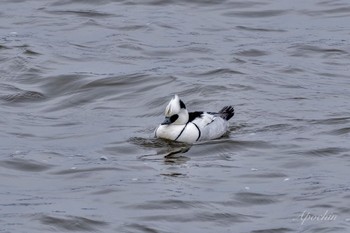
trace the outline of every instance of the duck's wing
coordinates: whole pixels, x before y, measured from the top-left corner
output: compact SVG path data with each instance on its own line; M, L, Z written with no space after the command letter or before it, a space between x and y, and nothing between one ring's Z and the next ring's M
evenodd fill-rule
M190 114L193 116L191 117L198 116L192 120L191 123L193 123L197 128L200 132L200 140L206 140L218 138L222 136L228 129L228 121L223 118L220 113L204 112L203 111L200 115L198 111L196 114Z
M200 128L202 128L213 122L213 121L216 116L217 115L210 113L206 112L202 112L196 111L198 112L193 112L189 113L189 122L191 122L195 124Z
M189 122L191 122L198 126L200 129L204 128L210 124L212 124L215 129L215 127L222 128L219 126L224 125L226 129L226 123L229 119L233 117L234 113L234 108L231 106L226 106L223 108L218 112L204 112L200 111L192 112L189 113Z

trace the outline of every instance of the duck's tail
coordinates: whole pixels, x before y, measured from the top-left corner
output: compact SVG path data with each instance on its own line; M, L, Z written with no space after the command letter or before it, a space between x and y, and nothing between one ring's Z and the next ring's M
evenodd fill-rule
M228 120L234 116L234 108L231 106L226 106L218 112L219 116L224 119L227 120Z

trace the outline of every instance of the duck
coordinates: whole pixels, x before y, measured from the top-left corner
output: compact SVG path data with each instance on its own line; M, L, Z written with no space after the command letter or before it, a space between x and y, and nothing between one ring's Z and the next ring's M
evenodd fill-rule
M188 112L186 106L176 93L164 110L165 119L156 129L154 134L156 138L164 139L192 144L199 141L217 139L223 136L229 129L229 121L234 115L234 110L233 106L226 106L217 112L208 112L200 111Z

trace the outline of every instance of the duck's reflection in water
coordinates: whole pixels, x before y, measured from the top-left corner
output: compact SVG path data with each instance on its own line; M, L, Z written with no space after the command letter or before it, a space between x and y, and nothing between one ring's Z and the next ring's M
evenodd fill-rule
M156 149L156 154L149 154L140 156L139 159L144 160L164 160L164 164L183 164L191 159L183 154L188 152L193 145L184 143L161 139L149 139L137 137L133 137L128 141L139 146L149 149Z

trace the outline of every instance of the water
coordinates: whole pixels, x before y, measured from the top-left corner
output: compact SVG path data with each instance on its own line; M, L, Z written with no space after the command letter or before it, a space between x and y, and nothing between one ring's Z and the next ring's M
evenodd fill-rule
M163 232L348 232L350 228L349 136L350 132L350 59L349 32L350 4L346 0L276 1L153 1L79 1L3 0L0 4L0 186L0 232ZM153 138L153 130L163 119L164 108L174 93L179 94L190 110L218 111L224 105L234 104L236 114L232 120L230 133L222 139L192 145L165 142Z

